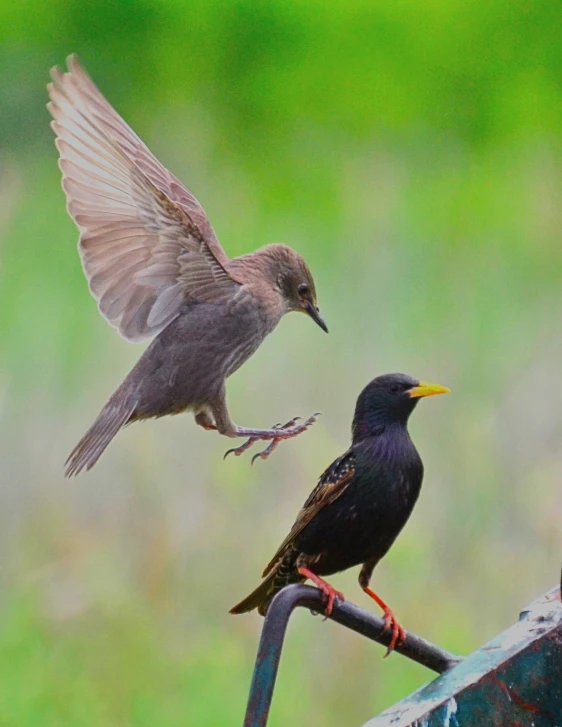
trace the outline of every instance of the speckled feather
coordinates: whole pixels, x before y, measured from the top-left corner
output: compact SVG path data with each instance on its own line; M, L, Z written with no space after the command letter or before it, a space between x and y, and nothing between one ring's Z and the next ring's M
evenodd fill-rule
M407 419L418 400L405 398L395 419L387 415L384 401L380 405L377 395L372 396L371 383L358 398L353 425L353 440L350 449L326 470L300 512L289 534L264 570L264 580L257 589L230 611L236 615L256 608L263 615L275 593L286 585L306 580L297 570L302 566L320 576L327 576L361 564L369 565L368 578L378 562L388 551L411 515L420 491L423 477L423 464L407 430ZM409 387L417 384L415 379L394 374Z

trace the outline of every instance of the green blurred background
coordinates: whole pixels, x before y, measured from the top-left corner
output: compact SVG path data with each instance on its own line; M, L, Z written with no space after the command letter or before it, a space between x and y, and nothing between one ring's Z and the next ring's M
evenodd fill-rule
M116 1L0 0L0 726L121 727L240 724L261 624L259 616L231 617L227 609L257 584L261 571L324 467L347 446L354 398L376 373L399 370L451 386L452 396L421 403L410 429L427 465L425 484L415 514L372 581L407 627L453 651L470 652L516 619L520 607L556 582L560 568L562 503L562 407L560 313L562 305L562 10L548 1L389 0L219 0L122 0ZM236 255L277 240L295 246L310 263L331 334L327 337L302 316L289 316L228 385L230 406L236 422L262 426L321 409L325 416L305 435L281 447L268 462L249 467L249 458L221 460L228 442L195 426L189 415L138 425L122 432L93 471L69 482L61 476L66 456L140 353L103 322L87 290L76 251L77 232L67 215L45 101L49 68L75 51L103 91L156 154L199 196L228 254ZM358 725L431 678L431 674L395 655L383 662L381 648L303 612L294 616L272 709L271 724ZM352 600L371 609L352 571L332 579Z

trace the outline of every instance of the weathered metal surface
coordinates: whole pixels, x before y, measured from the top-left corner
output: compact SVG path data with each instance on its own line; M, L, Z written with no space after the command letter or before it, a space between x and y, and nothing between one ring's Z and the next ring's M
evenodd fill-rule
M317 612L323 612L325 605L325 596L318 588L302 585L292 585L279 592L273 600L265 618L258 650L244 723L244 727L265 727L267 721L280 658L287 627L292 611L298 607L304 607ZM390 641L390 634L384 631L384 620L348 602L341 603L337 601L329 619L387 647ZM396 652L408 657L437 672L441 673L459 663L459 658L407 631L405 642L396 648Z
M560 588L556 587L521 612L520 621L434 681L364 725L369 727L562 727L562 604L560 600Z

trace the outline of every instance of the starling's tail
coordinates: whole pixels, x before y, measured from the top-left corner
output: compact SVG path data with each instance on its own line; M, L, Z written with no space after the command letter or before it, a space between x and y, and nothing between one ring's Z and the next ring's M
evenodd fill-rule
M277 577L276 570L273 570L252 593L234 607L230 609L230 614L242 614L253 610L257 608L261 615L265 615L271 599L280 588L276 583Z
M281 559L273 568L259 586L242 601L229 610L231 614L239 614L251 611L257 608L259 613L263 616L265 615L272 599L280 590L291 583L303 582L307 579L299 575L296 569Z
M102 410L93 424L71 452L66 462L65 476L70 477L76 475L83 469L91 469L120 429L128 422L135 409L136 403L119 388Z

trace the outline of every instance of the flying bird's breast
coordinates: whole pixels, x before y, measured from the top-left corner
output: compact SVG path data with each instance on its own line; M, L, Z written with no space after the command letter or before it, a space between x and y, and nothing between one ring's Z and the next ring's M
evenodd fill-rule
M223 303L206 303L193 301L184 305L179 314L152 342L130 374L134 378L135 397L146 404L139 407L138 416L142 418L145 409L165 413L183 410L205 402L220 391L226 377L238 369L257 349L271 328L265 324L258 308L250 306L230 306Z
M277 326L280 316L274 315L268 310L249 292L243 286L238 294L225 305L197 304L187 313L186 318L197 315L199 326L197 347L220 371L224 377L231 375L249 358L254 354L265 338ZM200 325L204 319L204 326Z
M231 305L225 324L227 329L226 336L231 342L230 350L224 361L224 368L225 376L231 375L249 358L255 353L267 335L273 331L279 320L277 316L268 315L268 311L248 294L240 301Z

